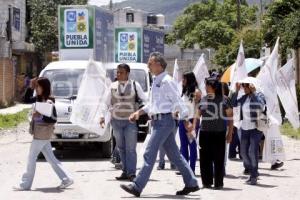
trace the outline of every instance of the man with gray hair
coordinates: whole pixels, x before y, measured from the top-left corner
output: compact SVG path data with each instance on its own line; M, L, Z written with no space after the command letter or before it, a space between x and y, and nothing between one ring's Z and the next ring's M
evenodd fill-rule
M162 54L154 51L150 56L148 63L149 70L154 76L149 102L144 107L130 115L129 120L132 121L138 120L140 115L147 113L151 116L153 129L144 154L144 164L136 178L134 179L132 184L128 185L121 184L121 188L127 192L136 196L138 198L146 185L149 179L155 163L158 151L160 146L163 146L171 162L175 164L178 169L182 174L185 185L184 189L176 193L176 195L185 195L199 190L198 182L194 174L189 165L180 153L180 152L175 140L175 135L176 127L175 120L172 113L180 112L179 113L180 118L185 120L185 127L190 133L193 129L193 125L189 122L188 117L189 112L187 107L186 107L181 99L177 86L172 77L165 72L167 64Z

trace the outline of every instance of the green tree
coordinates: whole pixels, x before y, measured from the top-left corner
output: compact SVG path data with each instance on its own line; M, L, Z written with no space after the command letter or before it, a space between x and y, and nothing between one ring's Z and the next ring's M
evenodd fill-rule
M173 44L178 42L182 48L192 48L194 44L198 44L202 48L213 48L218 50L220 46L225 45L229 45L234 37L237 27L237 9L236 0L226 0L222 3L216 0L209 0L194 4L193 4L186 8L182 15L177 18L174 24L174 28L172 32L168 35L166 39L167 43ZM242 1L241 10L241 26L243 27L252 24L256 21L256 14L257 8L253 6L248 6L245 1Z
M40 53L45 52L50 52L58 49L58 13L57 8L58 10L58 5L83 5L87 3L87 0L28 0L28 5L30 12L30 19L28 23L30 30L30 37L35 47Z
M232 41L229 45L221 45L217 52L216 53L214 58L214 62L219 65L226 67L234 63L236 59L238 52L240 41L243 40L243 44L245 55L246 57L259 58L260 56L260 52L262 40L262 37L261 30L258 28L250 26L251 27L245 27L240 31L236 33Z
M263 23L262 27L264 35L264 39L269 46L274 46L277 36L281 37L280 44L281 42L281 51L283 59L286 57L286 49L289 48L296 49L300 48L300 0L276 0L269 6L267 11L263 18Z

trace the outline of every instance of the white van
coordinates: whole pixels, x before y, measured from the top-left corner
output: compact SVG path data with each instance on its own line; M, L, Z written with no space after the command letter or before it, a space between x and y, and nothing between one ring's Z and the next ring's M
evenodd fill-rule
M52 93L56 100L57 120L55 127L54 135L51 141L53 147L58 149L63 148L68 145L92 143L101 149L99 152L103 157L110 157L112 152L113 144L112 131L110 127L102 137L90 132L70 122L70 118L73 104L76 99L77 94L83 74L88 64L88 61L77 61L58 61L50 63L44 68L40 74L40 77L45 77L50 80L52 88ZM147 65L143 63L129 63L131 69L130 78L139 82L146 95L149 95L151 77L149 73ZM113 82L117 74L116 73L117 63L105 64L107 71L107 75ZM149 123L147 121L139 124L139 134L147 134L149 127Z

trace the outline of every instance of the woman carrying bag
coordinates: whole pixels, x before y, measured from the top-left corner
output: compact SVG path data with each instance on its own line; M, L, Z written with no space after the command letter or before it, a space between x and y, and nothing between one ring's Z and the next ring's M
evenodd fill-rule
M51 86L50 81L46 78L41 77L32 81L36 83L36 92L37 96L31 98L31 103L40 102L49 103L53 105L53 109L52 116L48 117L40 114L34 108L33 110L32 119L30 124L30 128L29 132L33 135L33 140L31 144L26 172L23 174L21 182L19 186L14 189L21 190L30 190L31 188L35 173L36 165L36 161L39 154L42 153L47 161L52 167L62 182L60 186L57 187L60 189L64 189L74 183L73 179L68 175L66 171L62 168L62 164L57 160L53 153L52 148L50 141L54 131L54 125L56 122L57 113L54 104L54 98L51 97Z

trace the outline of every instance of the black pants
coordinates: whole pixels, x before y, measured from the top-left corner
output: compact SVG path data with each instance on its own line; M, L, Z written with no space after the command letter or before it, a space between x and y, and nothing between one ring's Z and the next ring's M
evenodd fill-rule
M240 142L238 134L238 131L236 127L234 127L234 129L232 141L229 146L229 152L228 157L229 159L233 159L236 158L237 154L240 154ZM241 156L240 157L241 159Z
M226 132L212 132L200 131L200 169L201 173L202 183L205 186L210 186L214 184L216 188L217 187L223 186L224 172L225 145Z

